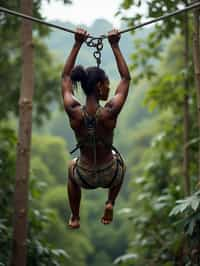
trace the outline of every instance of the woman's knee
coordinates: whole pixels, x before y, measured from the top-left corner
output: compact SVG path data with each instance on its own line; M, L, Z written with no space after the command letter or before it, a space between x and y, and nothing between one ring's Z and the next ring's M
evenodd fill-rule
M69 176L73 176L73 170L75 166L76 162L76 159L74 159L70 161L68 167L68 174Z
M78 186L79 188L79 186L76 181L75 178L74 174L74 170L76 163L77 159L76 158L74 159L69 162L68 169L68 185L70 185L70 184L74 186Z

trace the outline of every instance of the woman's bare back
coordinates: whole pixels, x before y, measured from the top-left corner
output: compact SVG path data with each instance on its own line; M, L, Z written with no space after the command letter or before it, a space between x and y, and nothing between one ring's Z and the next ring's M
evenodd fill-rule
M77 115L77 120L76 118L70 119L70 123L76 137L77 141L82 140L83 144L80 148L80 158L84 163L90 167L94 165L94 150L96 147L96 161L97 167L108 162L112 159L113 155L112 154L112 145L113 141L114 129L116 125L116 119L108 119L107 112L108 112L105 107L99 107L98 114L95 137L97 140L95 147L91 146L86 143L87 142L88 130L85 124L84 114L82 105L80 108L82 115ZM91 116L95 118L96 110L92 112L86 112ZM87 110L87 105L85 109Z

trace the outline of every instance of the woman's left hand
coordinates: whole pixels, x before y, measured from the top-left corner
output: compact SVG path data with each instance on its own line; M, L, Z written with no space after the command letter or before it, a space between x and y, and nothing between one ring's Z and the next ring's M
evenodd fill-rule
M114 29L108 33L108 39L110 44L113 45L118 44L120 40L121 36L119 31L116 29Z

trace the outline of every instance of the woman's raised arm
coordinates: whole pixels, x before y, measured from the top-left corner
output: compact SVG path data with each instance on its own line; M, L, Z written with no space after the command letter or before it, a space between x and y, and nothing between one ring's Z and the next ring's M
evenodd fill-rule
M78 105L80 105L76 98L73 96L74 92L73 94L72 82L70 76L76 60L78 54L81 47L83 43L87 38L88 36L87 31L86 31L82 29L77 29L76 32L75 37L75 41L71 51L66 61L62 74L62 93L64 104L65 109L68 113L72 113L73 109Z
M75 37L75 41L71 51L66 61L62 75L63 78L69 76L70 76L72 70L74 66L76 59L76 58L81 47L83 43L87 38L88 36L87 31L86 31L82 29L78 28L76 31Z
M122 107L126 100L128 93L130 82L131 79L128 67L123 55L120 49L119 45L120 37L120 33L116 30L111 30L113 31L109 32L108 39L115 57L118 69L121 79L120 83L119 83L115 92L115 96L104 106L109 108L111 113L115 115L117 115L120 111Z

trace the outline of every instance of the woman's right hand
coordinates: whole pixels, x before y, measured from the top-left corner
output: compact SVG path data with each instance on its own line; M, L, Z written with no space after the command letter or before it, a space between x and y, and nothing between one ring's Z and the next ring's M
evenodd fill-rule
M118 30L114 29L108 33L108 39L111 46L119 43L121 36Z
M89 35L86 30L85 30L81 28L77 28L76 30L75 37L75 42L81 44L87 39Z

